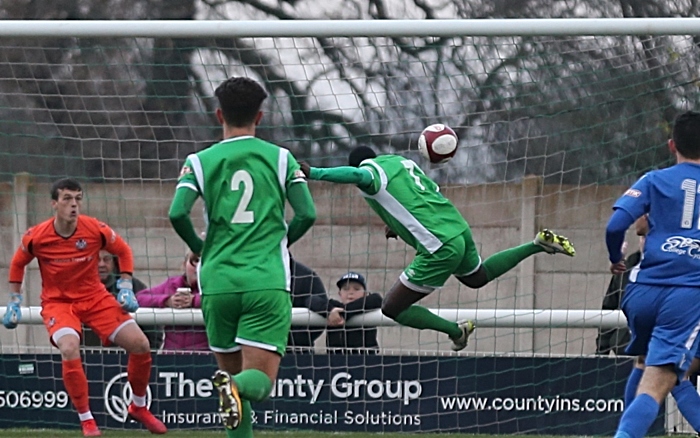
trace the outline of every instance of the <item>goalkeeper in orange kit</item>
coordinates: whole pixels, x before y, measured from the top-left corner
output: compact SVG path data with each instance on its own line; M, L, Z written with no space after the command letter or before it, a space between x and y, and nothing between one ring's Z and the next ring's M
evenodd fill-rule
M127 409L130 417L144 424L151 433L162 434L168 431L163 423L153 416L146 406L146 395L152 361L147 338L128 313L137 310L138 306L132 287L133 255L127 243L108 226L94 218L80 215L83 193L79 183L72 179L63 179L54 183L51 190L53 217L29 229L22 238L22 242L12 259L9 272L10 300L3 318L3 326L13 330L21 320L21 286L24 276L24 268L34 257L38 259L42 281L41 304L41 315L51 341L60 351L62 359L62 377L67 392L80 417L83 437L102 436L89 408L88 384L80 356L80 341L82 324L89 326L100 338L104 345L117 344L129 353L127 372L134 399ZM118 281L119 292L116 298L108 292L100 281L97 267L101 248L116 255L120 258L121 277Z

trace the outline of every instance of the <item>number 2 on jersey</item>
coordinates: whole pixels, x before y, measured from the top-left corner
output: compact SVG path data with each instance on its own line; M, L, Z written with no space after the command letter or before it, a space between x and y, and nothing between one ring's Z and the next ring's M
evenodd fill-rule
M242 186L242 192L240 201L232 218L231 223L254 223L254 212L246 210L251 200L254 189L253 181L250 174L244 170L238 170L233 175L231 181L231 190L236 191L241 190L241 184Z
M700 192L697 186L697 181L693 179L685 179L682 181L681 188L685 193L684 200L683 211L681 221L681 228L688 229L692 228L693 217L695 212L695 207L696 193ZM697 228L700 229L700 216L698 220Z

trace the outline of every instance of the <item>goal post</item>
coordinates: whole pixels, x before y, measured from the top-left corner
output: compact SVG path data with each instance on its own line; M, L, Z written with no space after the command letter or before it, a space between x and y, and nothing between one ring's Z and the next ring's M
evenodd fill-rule
M250 20L209 20L203 21L169 20L165 21L121 20L62 21L58 20L3 20L0 37L25 37L122 38L126 37L139 38L239 37L243 38L338 37L399 37L403 36L426 37L487 36L497 37L510 36L619 36L638 35L642 36L695 35L700 33L700 18L601 18L595 19L584 18L580 19L493 19L471 20L442 19L424 20L314 20L272 21Z
M643 172L670 164L666 143L674 115L697 107L699 18L641 19L325 20L235 21L2 21L0 27L0 248L0 276L5 276L22 232L51 215L48 192L51 182L66 175L78 178L85 187L84 213L106 221L123 236L134 250L136 277L152 287L183 273L184 245L171 228L166 214L184 158L220 140L220 128L212 116L217 104L212 91L227 77L244 74L260 82L269 93L258 134L316 166L346 165L349 150L364 144L416 161L468 220L482 258L532 240L539 229L550 228L572 239L578 252L575 258L537 254L479 290L468 289L453 278L420 303L449 320L475 319L478 327L465 351L454 354L445 335L399 327L376 310L347 320L346 331L376 332L380 351L343 351L329 345L325 315L296 307L292 318L296 330L324 331L311 347L286 355L269 401L255 407L256 428L344 431L580 434L610 435L619 417L630 359L599 350L603 337L619 350L626 324L620 310L600 310L610 279L604 239L605 224L615 200ZM415 255L402 241L385 240L381 221L372 213L354 187L312 182L310 186L318 212L317 224L291 250L295 258L317 272L331 299L339 299L336 281L349 270L363 274L371 292L387 292ZM39 314L41 282L35 262L27 268L22 324L13 332L0 327L0 427L78 427L60 379L60 358L49 342ZM216 364L207 352L156 352L149 396L152 410L172 429L220 429L209 378ZM91 346L84 351L92 408L101 427L119 429L137 428L126 418L124 406L130 395L123 375L126 357L114 349ZM421 160L416 143L421 128L436 122L452 126L460 140L457 156L447 165L431 166ZM202 329L200 309L142 308L134 316L143 327ZM679 431L686 427L667 403L668 419L655 422L654 432ZM638 249L636 235L628 235L629 253ZM202 217L192 215L198 231L206 228Z
M583 310L521 309L459 309L435 308L430 311L450 321L474 320L479 322L479 328L592 328L613 329L626 327L626 318L620 310ZM201 310L197 309L140 308L133 315L137 323L148 326L182 326L203 325L204 321ZM346 327L375 327L398 326L396 322L386 317L378 310L372 310L346 322ZM322 316L303 307L297 307L292 309L292 325L316 327L324 327L329 323ZM42 325L41 306L22 307L22 324Z

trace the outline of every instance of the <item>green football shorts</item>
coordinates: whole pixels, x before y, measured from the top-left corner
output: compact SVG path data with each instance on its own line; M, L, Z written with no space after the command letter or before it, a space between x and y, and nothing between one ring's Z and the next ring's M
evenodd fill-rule
M262 290L246 292L208 295L202 295L202 308L209 345L212 351L222 353L235 352L240 350L240 345L252 346L284 355L291 325L291 318L292 306L290 292L282 290Z
M419 252L411 263L400 276L400 281L409 288L418 292L430 293L437 288L442 287L451 275L463 276L473 274L481 265L481 260L472 236L471 231L468 227L462 234L451 239L442 245L442 247L432 254L425 252Z

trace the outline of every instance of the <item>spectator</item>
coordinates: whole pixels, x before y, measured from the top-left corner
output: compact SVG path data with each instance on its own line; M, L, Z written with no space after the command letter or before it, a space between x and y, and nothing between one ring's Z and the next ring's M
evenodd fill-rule
M109 292L116 296L117 292L116 287L116 280L118 276L119 268L119 263L117 257L104 250L100 250L99 254L98 269L101 282L103 283ZM134 291L137 292L148 287L140 280L135 279L133 280L134 286Z
M328 302L330 311L328 317L329 325L327 335L327 347L333 349L344 349L332 351L346 353L354 352L367 353L376 353L379 347L377 340L377 327L357 327L345 328L345 323L355 316L360 315L368 311L380 309L382 304L382 296L377 293L367 293L366 280L361 274L354 272L348 272L338 280L337 284L340 301L332 299Z
M118 258L112 254L104 250L99 250L98 271L100 280L109 292L116 297L118 292L116 282L120 274ZM159 348L162 337L162 330L158 327L149 326L147 327L141 327L149 340L150 348L154 350ZM102 344L98 336L88 327L84 327L83 338L83 346L90 347L100 347ZM134 294L148 287L143 282L134 277L132 280Z
M141 307L182 309L187 308L201 308L201 295L199 289L196 268L196 264L191 257L191 252L187 251L182 266L183 274L169 278L161 284L152 288L143 290L135 294ZM165 326L164 334L163 350L186 350L209 351L205 327L173 326Z
M320 277L312 269L290 257L291 287L292 307L305 308L326 318L328 309L328 297L327 292ZM306 325L292 325L288 342L288 350L295 352L311 352L315 342L322 334L325 328L313 328Z

